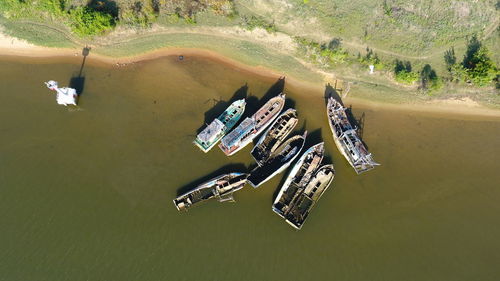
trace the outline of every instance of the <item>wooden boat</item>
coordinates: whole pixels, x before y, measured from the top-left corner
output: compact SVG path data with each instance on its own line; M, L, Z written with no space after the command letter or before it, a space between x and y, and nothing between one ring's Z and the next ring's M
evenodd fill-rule
M288 212L295 196L301 192L309 182L321 163L324 155L324 143L322 142L309 148L300 158L291 170L286 179L273 203L273 211L284 218L284 214Z
M190 191L184 194L179 196L175 199L173 201L176 207L179 211L186 210L194 205L204 202L213 198L217 198L220 202L229 201L233 201L232 194L245 186L248 174L242 173L231 173L227 174L221 175L202 184Z
M255 169L251 171L250 175L247 180L251 185L255 188L259 186L278 174L285 170L294 160L299 154L304 145L306 136L307 136L307 131L302 135L296 135L290 138L277 148L275 154L261 166L256 167Z
M224 153L228 156L231 156L246 146L256 137L261 133L276 119L283 108L285 101L285 94L281 94L272 98L265 104L252 116L247 118L237 127L223 138L219 146Z
M279 146L283 141L291 132L294 129L298 122L297 113L295 109L288 109L279 116L260 138L256 145L254 147L251 153L253 157L256 161L258 165L262 165L266 161L268 160L271 155Z
M330 128L337 147L341 153L358 174L368 171L381 164L375 162L363 143L352 126L347 117L346 110L341 104L332 97L330 97L327 106L327 112Z
M301 193L297 192L288 210L284 215L287 223L299 230L303 225L309 214L317 202L330 185L333 180L335 173L333 165L329 164L319 168L309 182L305 187Z

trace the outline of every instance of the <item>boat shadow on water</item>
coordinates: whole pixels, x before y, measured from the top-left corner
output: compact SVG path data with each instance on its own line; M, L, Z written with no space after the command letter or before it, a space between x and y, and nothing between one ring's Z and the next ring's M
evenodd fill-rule
M204 123L201 127L197 129L197 135L205 128L207 124L211 123L216 118L227 108L234 102L240 99L247 99L248 93L248 86L249 85L245 84L235 91L231 98L227 101L220 99L208 99L205 104L212 102L215 104L209 110L204 113ZM243 115L241 119L245 117Z
M181 187L177 190L177 196L183 195L184 194L196 188L200 185L218 176L225 174L231 173L233 172L248 173L248 169L247 168L244 164L240 163L233 163L224 166L214 171L209 174L189 183Z

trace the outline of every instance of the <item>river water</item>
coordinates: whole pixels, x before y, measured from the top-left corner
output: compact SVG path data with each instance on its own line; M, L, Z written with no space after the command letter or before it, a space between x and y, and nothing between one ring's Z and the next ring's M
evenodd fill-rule
M236 203L210 202L184 213L178 212L171 201L177 194L218 173L234 170L241 171L252 165L248 147L229 159L217 147L205 155L191 143L198 129L221 111L231 97L247 93L254 107L265 94L272 95L280 88L276 78L263 77L203 57L169 57L118 67L87 61L77 87L83 87L79 109L57 106L54 95L41 83L52 78L64 86L79 72L81 57L63 59L2 59L0 66L0 280L342 280L498 280L500 253L500 136L500 120L394 110L353 104L352 111L356 118L363 118L363 138L382 167L358 176L334 147L327 123L323 93L285 85L289 106L295 104L302 122L298 127L312 133L308 145L324 139L328 158L336 165L336 178L309 217L301 231L295 231L271 210L271 204L283 174L255 190L249 185L235 195Z

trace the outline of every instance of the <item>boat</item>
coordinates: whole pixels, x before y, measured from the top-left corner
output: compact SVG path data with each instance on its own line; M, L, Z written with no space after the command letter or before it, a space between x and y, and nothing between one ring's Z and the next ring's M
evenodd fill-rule
M176 207L179 211L186 210L196 204L207 201L216 197L221 202L230 201L234 201L233 197L233 193L243 188L246 183L246 180L249 174L241 173L230 173L228 174L224 174L210 180L200 185L194 189L184 194L179 196L175 199L173 201Z
M56 92L56 99L58 104L67 106L68 105L77 105L77 100L78 96L75 89L66 87L60 88L58 86L58 82L53 80L51 80L47 82L44 82L47 87L51 90Z
M322 162L324 154L324 143L322 142L311 147L307 150L304 153L293 167L286 179L273 203L273 211L285 219L284 214L288 212L295 196L303 190Z
M298 230L300 230L312 209L330 185L334 178L335 174L334 168L332 164L327 164L319 168L311 179L301 191L297 191L287 211L284 215L286 222Z
M219 146L224 153L228 156L233 155L251 142L256 137L266 129L278 116L284 106L285 100L285 95L281 93L277 96L271 99L258 110L255 114L250 117L248 117L239 124L235 129L225 136L223 137Z
M379 164L374 161L372 155L368 151L355 130L347 118L346 109L336 100L332 97L328 98L327 112L330 128L332 132L335 143L340 152L354 169L357 175L372 169Z
M204 130L199 133L193 143L200 148L203 152L207 153L222 137L230 131L239 120L242 116L245 109L246 103L245 99L241 99L232 103L223 113L207 126Z
M292 163L299 154L304 145L306 136L307 136L307 131L302 135L296 135L288 139L282 144L278 147L272 157L265 162L262 166L258 166L253 170L251 172L247 180L255 188L256 188L283 171Z
M263 164L271 155L296 126L298 122L297 113L295 109L289 109L279 115L277 119L273 122L259 140L252 150L251 154L256 161L259 166Z

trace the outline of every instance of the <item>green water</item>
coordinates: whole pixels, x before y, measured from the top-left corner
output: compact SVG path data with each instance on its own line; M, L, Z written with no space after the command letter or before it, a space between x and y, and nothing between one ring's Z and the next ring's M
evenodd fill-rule
M308 92L285 85L285 92L295 103L300 118L317 141L323 135L327 153L335 165L337 176L301 230L297 232L271 211L271 204L282 174L256 190L248 186L235 195L236 203L211 202L180 214L171 203L178 190L211 175L222 167L240 169L251 164L249 147L228 159L217 147L207 154L200 152L191 142L204 121L206 112L219 100L227 100L246 83L249 95L260 98L277 81L259 76L206 59L188 57L183 61L167 58L120 67L107 67L88 61L84 69L85 82L79 110L57 106L54 95L41 83L49 79L58 80L64 87L80 68L81 58L61 60L0 61L0 280L372 280L498 280L500 253L500 136L500 121L399 111L353 105L354 116L365 116L363 137L381 167L358 176L337 151L329 131L321 92Z

